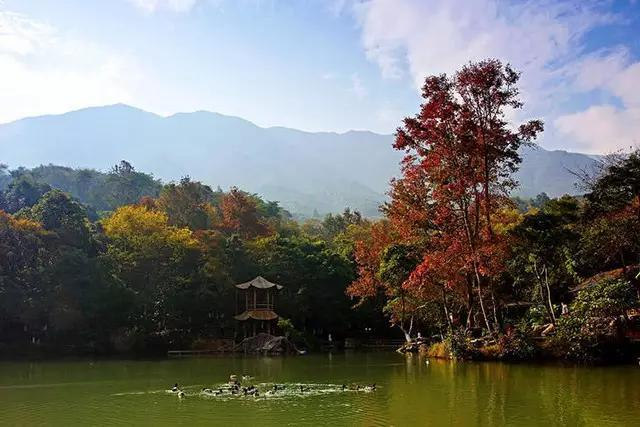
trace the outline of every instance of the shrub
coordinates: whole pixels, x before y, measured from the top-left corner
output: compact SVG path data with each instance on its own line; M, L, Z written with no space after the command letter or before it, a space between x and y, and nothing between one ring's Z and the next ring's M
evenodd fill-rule
M483 359L488 360L495 360L501 358L501 348L499 344L491 344L483 346L479 349L479 353L481 354Z
M450 348L450 352L453 358L460 359L473 359L477 352L470 344L469 340L465 331L461 329L457 329L450 333L445 340Z
M504 360L513 361L523 361L532 359L535 355L535 347L525 334L520 329L514 329L500 337L498 341L499 353L499 358Z
M277 326L286 338L297 344L305 344L308 346L304 336L298 329L296 329L293 323L290 319L282 318L278 319Z
M518 327L523 330L526 330L534 326L538 325L542 325L547 323L548 314L546 309L541 305L534 305L529 308L518 324Z
M607 359L624 357L624 338L621 333L622 317L626 310L637 304L635 293L630 283L625 280L605 279L580 291L575 301L571 304L569 314L559 320L557 326L557 333L553 342L556 347L560 349L567 358L582 361L599 361Z
M452 358L451 350L450 348L449 341L445 340L431 344L426 351L426 355L429 357L435 358L448 359Z

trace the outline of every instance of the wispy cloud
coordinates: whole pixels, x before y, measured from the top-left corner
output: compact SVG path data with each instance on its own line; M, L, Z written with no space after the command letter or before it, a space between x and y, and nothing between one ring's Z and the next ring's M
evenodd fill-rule
M20 14L9 12L0 12L0 52L7 54L26 55L34 52L43 47L54 36L52 27L42 23L32 21Z
M559 116L554 123L561 133L575 139L578 143L581 151L593 153L603 153L614 152L618 150L628 150L634 147L640 146L640 108L620 108L610 105L597 105L580 112Z
M362 43L369 58L380 66L384 74L390 77L399 77L405 73L405 65L417 86L421 86L425 75L453 71L466 62L491 57L505 58L524 71L529 80L544 78L553 69L572 59L579 50L582 36L595 26L611 19L609 15L600 11L588 1L580 3L561 1L514 2L490 0L478 0L471 2L463 0L370 0L355 5L355 12L362 28Z
M590 59L589 64L585 60L585 37L593 28L618 22L619 18L606 10L606 3L594 1L544 0L539 1L457 0L365 0L351 3L351 9L361 29L361 41L367 58L378 65L384 77L394 79L407 78L416 88L421 86L426 75L452 72L468 62L493 57L509 62L524 73L521 83L523 95L531 112L544 115L549 125L576 138L576 147L591 151L600 151L626 143L628 136L637 131L635 106L640 93L637 89L640 78L640 67L629 63L628 56L615 49L610 55ZM561 101L567 104L578 94L598 88L622 100L623 107L603 106L586 111L584 117L574 111L561 111L558 106ZM614 136L603 123L599 131L591 133L579 131L584 122L598 118L611 121L620 129ZM606 138L612 142L596 142L595 138Z
M119 102L128 102L132 100L130 89L135 83L137 74L136 68L130 58L110 52L97 45L66 37L53 27L31 19L24 15L0 10L0 92L4 101L0 104L0 122L5 122L32 115L54 113L60 113L90 105L101 105Z
M633 62L629 50L622 48L598 52L583 59L575 68L575 90L599 92L612 101L591 106L581 111L559 116L554 123L561 133L578 141L585 150L591 152L608 152L640 145L640 85L640 61Z

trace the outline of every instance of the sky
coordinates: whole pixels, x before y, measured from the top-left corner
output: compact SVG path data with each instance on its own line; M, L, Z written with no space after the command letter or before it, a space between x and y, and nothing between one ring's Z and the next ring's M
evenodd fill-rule
M640 0L579 1L541 0L83 0L0 0L0 123L43 114L56 114L91 106L124 103L162 115L201 110L242 117L261 126L284 126L311 131L368 130L391 134L405 116L416 114L420 104L420 88L427 75L454 72L467 62L490 58L500 58L522 72L521 87L525 107L509 116L515 122L537 117L545 121L545 134L539 142L544 148L595 153L607 153L640 145Z

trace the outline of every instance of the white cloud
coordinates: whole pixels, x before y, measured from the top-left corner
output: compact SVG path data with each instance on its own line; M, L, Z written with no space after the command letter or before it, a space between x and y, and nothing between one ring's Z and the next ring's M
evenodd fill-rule
M618 75L612 77L611 86L612 92L621 99L625 105L633 107L640 107L640 61L631 64L620 72Z
M555 124L559 131L574 138L580 145L580 150L592 153L605 153L614 152L621 149L626 150L640 145L640 108L621 109L610 105L602 105L600 106L593 106L584 111L562 116L555 120Z
M353 6L362 28L362 40L367 56L379 65L384 75L388 77L401 77L406 66L417 87L421 86L426 75L453 71L469 61L495 57L507 60L524 72L524 76L533 86L539 86L539 81L550 77L551 71L561 63L571 58L579 46L580 37L593 26L610 18L596 12L587 4L582 6L567 2L550 1L510 2L491 0L370 0Z
M625 66L629 59L628 49L620 48L608 51L601 51L586 56L577 62L572 68L567 71L574 80L577 89L583 91L589 91L607 86L612 76L618 74Z
M153 13L160 9L164 9L176 12L182 12L180 13L188 12L196 4L197 0L128 0L146 13Z
M362 44L368 58L378 65L384 78L408 78L419 88L427 75L454 72L467 62L496 57L509 63L522 72L521 89L528 110L517 115L540 115L547 122L551 136L562 134L563 140L546 141L555 147L568 146L593 153L610 151L639 143L640 127L640 62L632 63L630 51L620 47L585 56L584 36L596 26L618 22L619 17L603 11L607 4L588 0L583 1L437 0L365 0L351 4L361 29ZM577 94L595 91L610 99L598 105L582 105L585 111L578 111Z
M599 52L582 60L576 68L575 75L575 85L583 91L596 91L617 101L619 107L608 103L592 106L582 111L560 116L554 121L559 131L567 136L576 140L581 144L580 148L592 152L612 152L620 149L627 150L640 144L640 62L632 62L630 53L625 49L619 48L611 51Z
M627 106L640 106L640 91L637 87L640 83L640 62L634 62L628 49L621 47L607 51L600 51L586 57L579 62L575 68L575 81L578 88L585 91L600 90L619 98Z
M46 42L53 34L53 29L45 24L34 22L20 14L9 12L0 12L0 52L21 55L27 55L43 47Z
M68 38L52 27L30 19L26 16L10 12L0 11L0 92L4 101L0 104L0 122L6 122L33 115L59 113L92 105L99 105L132 101L131 90L137 79L137 69L129 58L106 51L99 46Z

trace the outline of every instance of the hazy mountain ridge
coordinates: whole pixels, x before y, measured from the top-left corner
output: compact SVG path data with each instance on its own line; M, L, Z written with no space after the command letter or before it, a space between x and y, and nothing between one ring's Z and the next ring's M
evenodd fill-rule
M244 119L208 112L178 113L165 118L130 106L118 105L88 108L63 114L27 118L0 126L0 161L13 167L55 164L104 170L123 159L128 160L139 170L152 173L165 181L177 180L187 174L214 187L219 185L224 188L234 185L278 201L290 211L307 215L340 211L347 206L360 210L367 215L375 215L377 205L384 200L390 178L398 173L401 153L392 149L393 136L363 131L352 131L344 133L321 132L315 133L280 127L262 128ZM524 159L518 178L521 184L520 195L531 196L544 191L553 196L576 192L575 177L568 171L590 166L595 161L591 156L563 151L549 151L540 148L523 150Z

